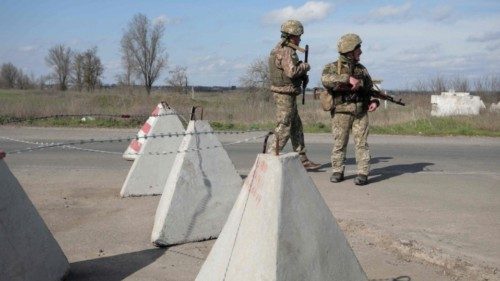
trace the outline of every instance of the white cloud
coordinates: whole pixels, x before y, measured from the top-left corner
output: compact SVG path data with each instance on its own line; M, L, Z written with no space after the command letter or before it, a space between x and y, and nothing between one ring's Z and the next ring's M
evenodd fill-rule
M112 59L114 60L109 60L104 62L104 67L106 70L110 70L117 71L122 70L123 67L122 62L121 60L117 59Z
M400 53L407 54L418 55L422 55L424 56L430 54L434 54L439 53L441 49L441 45L437 43L433 43L425 45L416 47L415 47L404 49Z
M19 50L23 52L30 52L35 50L39 47L38 46L30 45L26 45L28 46L23 46L19 47Z
M399 6L388 5L388 6L381 7L371 12L371 15L377 18L381 18L396 17L403 16L407 14L411 7L411 3L406 3L405 5Z
M385 22L402 21L410 19L410 14L412 6L411 2L408 2L400 6L388 5L377 8L372 10L365 16L360 17L357 21L361 23L374 22Z
M242 58L229 58L218 55L205 55L201 56L197 56L190 58L186 63L188 67L188 75L193 84L202 84L207 82L198 82L201 81L210 81L212 85L223 85L234 84L244 72L248 65Z
M178 24L182 21L178 18L171 18L165 15L161 15L153 19L153 24L161 23L162 24L167 25L171 25Z
M430 13L431 17L432 20L440 22L450 20L448 19L452 19L454 13L453 8L450 6L446 6L442 5L444 6L439 6L432 9Z
M493 32L487 32L480 35L472 35L467 38L467 41L472 42L484 42L495 41L500 39L500 31L495 31Z
M495 51L500 49L500 41L499 43L491 44L486 46L486 50L491 51Z
M382 52L387 50L388 48L388 47L379 43L375 42L376 43L367 44L367 48L366 46L367 51L372 52Z
M333 8L333 5L329 3L321 1L309 1L303 5L296 8L292 6L288 6L281 9L271 11L268 14L264 16L263 21L266 23L281 23L285 21L290 19L294 19L299 20L303 22L310 22L319 20L323 19L330 13Z

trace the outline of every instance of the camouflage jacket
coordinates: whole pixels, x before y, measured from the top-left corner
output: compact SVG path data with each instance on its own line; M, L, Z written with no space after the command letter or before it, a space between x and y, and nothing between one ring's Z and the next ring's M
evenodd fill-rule
M300 62L296 50L288 46L281 40L271 52L269 58L269 67L271 83L271 91L273 92L285 94L300 94L301 90L302 79L310 68L308 64Z
M362 103L363 110L367 109L370 102L370 92L373 86L372 80L366 68L361 63L354 63L344 56L341 55L337 61L328 64L324 67L321 78L322 84L333 97L335 106L339 109L339 105L347 103ZM360 88L355 91L350 90L352 86L349 82L349 78L351 75L360 80L361 84Z

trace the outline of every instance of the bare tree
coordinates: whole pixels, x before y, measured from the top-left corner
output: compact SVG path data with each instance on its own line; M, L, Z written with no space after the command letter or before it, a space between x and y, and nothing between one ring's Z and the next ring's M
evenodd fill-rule
M54 75L57 80L59 85L59 89L63 91L68 89L68 78L71 72L71 64L72 52L71 48L63 45L58 45L49 49L49 54L45 59L47 64L52 67L55 75Z
M82 91L84 84L83 80L84 72L84 58L83 54L79 53L75 53L74 56L72 66L73 71L72 72L71 80L75 89L79 91Z
M20 89L33 89L35 86L35 82L34 75L29 76L22 71L22 69L18 69L18 75L16 79L16 87Z
M152 25L150 21L144 14L136 14L129 23L128 28L125 32L121 40L122 54L130 58L131 65L134 69L136 74L141 78L148 94L150 94L152 86L155 81L158 77L161 71L167 65L167 55L165 49L161 44L161 40L164 33L164 26L163 22L159 21Z
M413 83L411 87L408 87L412 90L418 92L424 92L428 91L429 86L426 82L422 80L418 80Z
M444 77L438 75L430 80L429 85L429 89L434 93L440 94L441 92L445 92L447 89L448 83Z
M122 54L121 58L122 64L124 68L124 72L117 76L118 83L128 88L130 93L134 85L134 76L136 72L137 66L136 66L130 49L126 47L127 45L126 41L128 40L126 36L124 36L121 41L121 50Z
M242 86L254 89L265 89L269 88L270 84L270 77L268 63L266 59L259 58L252 62L251 64L247 69L245 75L240 78L240 83L241 81Z
M491 75L489 81L489 87L491 92L500 92L500 76L496 75Z
M9 62L10 63L6 63L2 64L2 66L0 70L0 78L2 83L4 87L9 88L14 88L16 85L16 83L19 73L18 69L11 63Z
M454 78L449 81L450 85L455 91L462 92L469 92L470 90L469 83L468 79L460 76L455 76Z
M48 83L51 80L50 75L40 75L38 79L36 79L36 83L37 83L39 89L42 90L46 88Z
M83 58L83 80L85 87L87 91L95 91L96 86L100 84L100 78L102 74L104 69L100 59L97 55L97 47L92 47L94 48L89 49L82 54Z
M166 83L171 86L174 87L175 92L180 92L187 87L187 67L175 66L174 69L170 70L169 72L170 76L166 79Z
M242 86L250 89L251 93L250 98L254 100L262 100L267 102L271 100L270 83L270 76L268 64L267 59L259 58L252 62L249 66L244 76L240 77L240 82Z

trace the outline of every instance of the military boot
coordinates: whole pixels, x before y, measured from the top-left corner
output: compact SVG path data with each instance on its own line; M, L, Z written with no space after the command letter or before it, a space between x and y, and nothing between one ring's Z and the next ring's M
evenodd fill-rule
M311 161L305 155L301 155L300 159L301 159L302 164L306 170L315 170L320 168L321 166L321 164L318 164Z
M354 183L357 185L364 185L368 184L368 179L367 175L359 174L358 174L354 180Z
M336 183L340 182L344 180L344 174L341 172L335 172L331 175L330 180L330 181Z

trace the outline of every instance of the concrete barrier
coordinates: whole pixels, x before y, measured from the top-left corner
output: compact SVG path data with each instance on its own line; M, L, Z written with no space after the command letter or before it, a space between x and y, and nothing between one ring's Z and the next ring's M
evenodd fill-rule
M134 196L157 195L161 194L177 154L163 154L155 155L156 153L164 151L168 152L177 150L183 138L182 136L172 136L170 137L163 137L149 138L142 144L141 151L138 158L134 162L125 180L120 193L122 197ZM153 134L174 132L179 133L183 133L184 129L182 124L177 115L164 115L156 119L153 126L149 131L149 135ZM167 109L163 108L160 112L169 113L173 113L172 109Z
M180 151L193 150L185 153L178 153L168 178L156 212L154 226L151 237L153 243L158 246L163 246L210 239L218 236L241 189L242 181L227 153L221 145L215 134L194 134L185 136L179 148ZM186 133L207 132L212 132L212 129L207 121L190 121Z
M490 111L493 112L500 112L500 100L499 102L495 104L496 103L492 103L490 106Z
M276 281L295 280L322 281L326 280L359 281L368 280L337 222L299 160L298 154L291 153L278 156L267 154L259 154L253 167L246 179L240 194L220 235L196 278L197 281L213 280L218 281L226 280L251 281L265 280Z
M479 96L473 96L468 93L462 92L456 92L453 91L449 92L442 92L441 95L431 95L431 102L432 106L431 115L434 116L440 116L463 115L478 115L481 109L485 109L486 108L483 102Z
M127 160L134 160L138 158L138 154L141 154L145 148L152 139L143 137L145 136L157 133L166 133L165 129L171 129L176 130L170 132L181 132L185 130L177 115L167 115L169 114L173 114L176 112L165 102L160 102L153 111L151 115L143 125L137 134L137 136L141 138L132 140L123 155L123 158ZM165 128L166 122L162 122L164 117L172 117L168 120L174 123Z
M15 177L11 172L4 160L0 160L0 280L7 280L11 281L22 280L61 280L65 277L69 270L69 264L65 255L28 197Z

